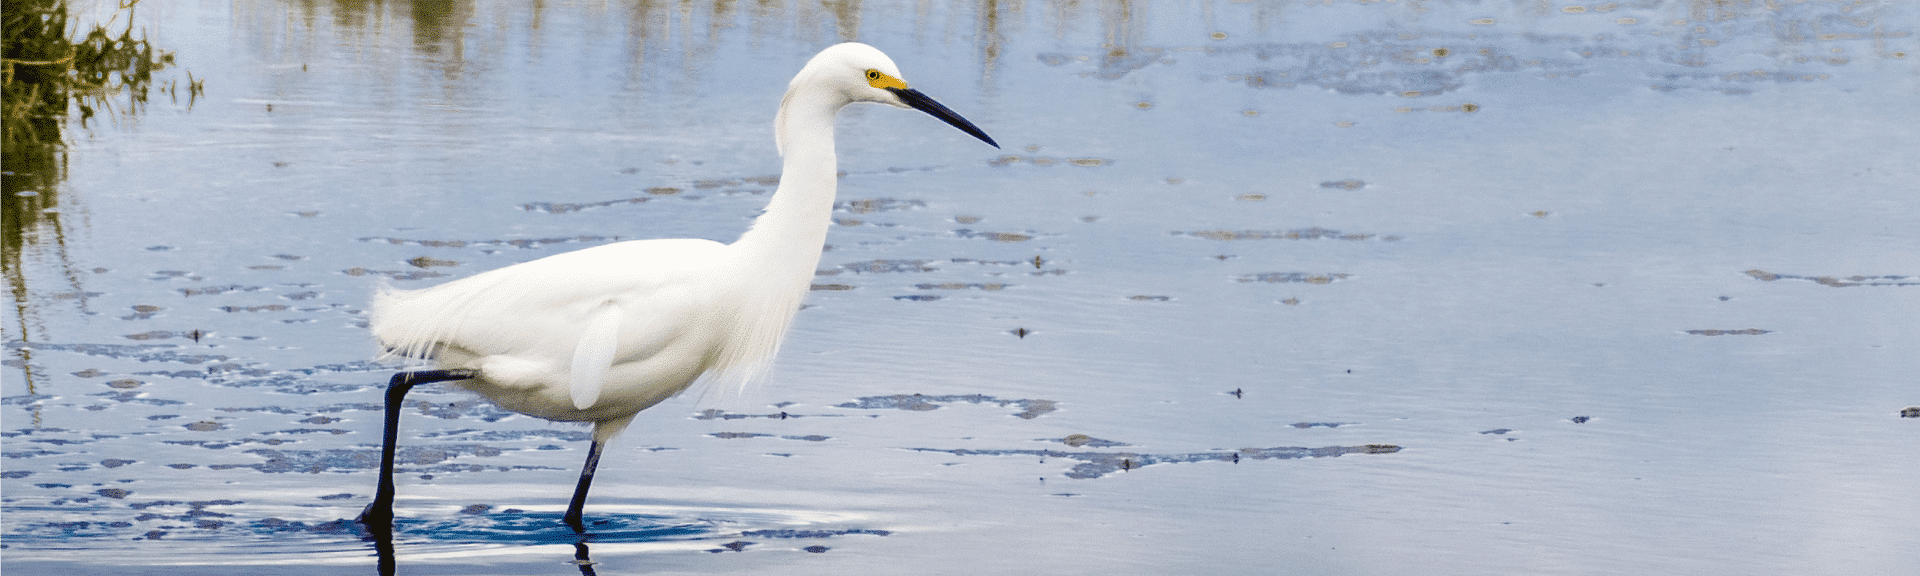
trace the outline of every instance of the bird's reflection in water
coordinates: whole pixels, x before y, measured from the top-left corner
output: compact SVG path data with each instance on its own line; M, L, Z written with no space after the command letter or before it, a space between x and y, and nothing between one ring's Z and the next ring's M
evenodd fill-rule
M593 563L589 555L589 550L586 541L589 537L582 534L581 541L574 542L575 550L575 558L574 563L577 564L580 571L583 576L595 576L596 574L593 567Z
M397 562L391 529L368 529L364 539L372 541L378 558L377 567L379 576L395 576L397 572ZM574 559L570 562L577 566L582 576L597 576L587 543L591 540L592 534L581 533L573 543L574 549Z
M397 569L391 529L385 526L362 525L365 529L363 539L373 541L378 561L378 575L383 576L393 576Z

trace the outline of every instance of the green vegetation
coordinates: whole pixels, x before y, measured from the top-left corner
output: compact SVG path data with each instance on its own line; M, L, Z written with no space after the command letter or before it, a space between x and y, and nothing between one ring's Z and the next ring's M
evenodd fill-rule
M4 93L4 108L0 112L4 163L0 168L0 266L17 310L20 326L6 326L10 338L26 339L32 323L21 259L33 247L49 248L65 269L66 226L60 209L60 185L66 174L67 157L64 131L69 121L77 120L83 129L98 117L129 116L139 113L146 101L155 73L174 63L172 53L159 50L134 33L133 0L124 0L106 23L82 29L71 21L66 0L7 0L4 12L4 60L0 62L0 80ZM187 90L190 101L200 95L201 86L189 76ZM78 275L70 268L65 275L76 293L81 293ZM33 380L32 368L28 368L28 381Z
M65 175L64 125L74 113L83 127L103 113L136 114L145 104L154 73L173 63L172 53L158 50L134 33L132 0L121 5L109 21L84 32L70 21L66 0L9 0L4 13L4 65L0 67L0 79L4 92L4 204L0 218L4 218L4 266L10 271L17 266L22 242L35 243L42 216L58 205L58 184ZM189 98L198 96L200 86L189 80Z
M132 18L135 1L123 3L110 22L95 26L83 36L71 28L65 0L25 0L10 3L5 13L4 66L5 116L10 141L37 137L45 142L48 129L57 130L57 119L66 115L70 104L78 110L83 124L101 110L113 110L113 95L127 95L126 113L135 113L144 104L154 73L173 63L173 53L155 50L144 38L134 37ZM124 14L126 22L116 35L112 30ZM16 136L15 128L31 130Z

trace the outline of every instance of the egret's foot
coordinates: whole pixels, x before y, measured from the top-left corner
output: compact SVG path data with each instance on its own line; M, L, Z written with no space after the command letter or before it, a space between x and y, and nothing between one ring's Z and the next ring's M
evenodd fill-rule
M383 508L377 503L370 503L365 507L360 515L356 517L355 522L362 524L391 524L392 516L391 509Z
M395 466L399 421L406 394L417 384L474 378L477 374L475 370L451 369L396 373L390 380L385 393L384 422L379 479L374 499L356 520L370 532L382 536L390 536L392 532L394 489L393 479Z
M393 513L390 504L383 506L378 501L369 504L354 521L370 533L381 535L391 535L393 526Z
M563 517L563 521L577 534L585 534L585 525L583 521L583 514L575 511L567 514Z

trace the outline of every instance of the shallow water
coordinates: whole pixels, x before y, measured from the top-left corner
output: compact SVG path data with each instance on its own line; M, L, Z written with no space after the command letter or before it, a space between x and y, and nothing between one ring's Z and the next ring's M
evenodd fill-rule
M1920 402L1920 191L1916 11L1902 2L1650 2L1466 2L840 4L156 3L138 8L150 39L206 85L205 96L159 97L138 115L71 131L68 173L10 262L2 420L4 566L7 573L373 573L374 549L346 525L373 493L384 366L374 364L362 307L377 285L423 286L580 247L650 236L734 239L778 180L769 121L790 75L821 46L852 38L886 49L912 84L977 123L1006 147L996 151L923 116L867 106L840 115L841 204L815 287L768 381L755 390L689 395L651 409L608 451L588 510L597 573L1328 573L1739 574L1896 573L1919 562L1920 421L1899 414ZM404 421L395 550L400 574L575 574L576 538L558 522L585 450L585 430L507 413L460 394L423 388Z

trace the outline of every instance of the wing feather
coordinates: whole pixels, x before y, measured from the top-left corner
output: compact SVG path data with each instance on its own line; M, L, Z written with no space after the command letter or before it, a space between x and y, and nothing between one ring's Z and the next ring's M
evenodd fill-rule
M609 300L590 313L572 357L569 387L572 403L576 409L585 410L597 402L607 375L618 349L622 313L621 306L616 302Z
M701 295L712 292L704 283L712 276L704 271L720 258L723 245L706 240L654 240L617 243L553 256L486 272L472 277L421 290L382 290L374 299L370 317L371 329L385 347L384 358L404 357L447 360L443 353L454 349L465 359L501 355L551 362L555 370L581 359L581 352L596 351L601 371L615 362L646 357L696 323L710 307ZM573 382L562 380L551 384L572 386Z

